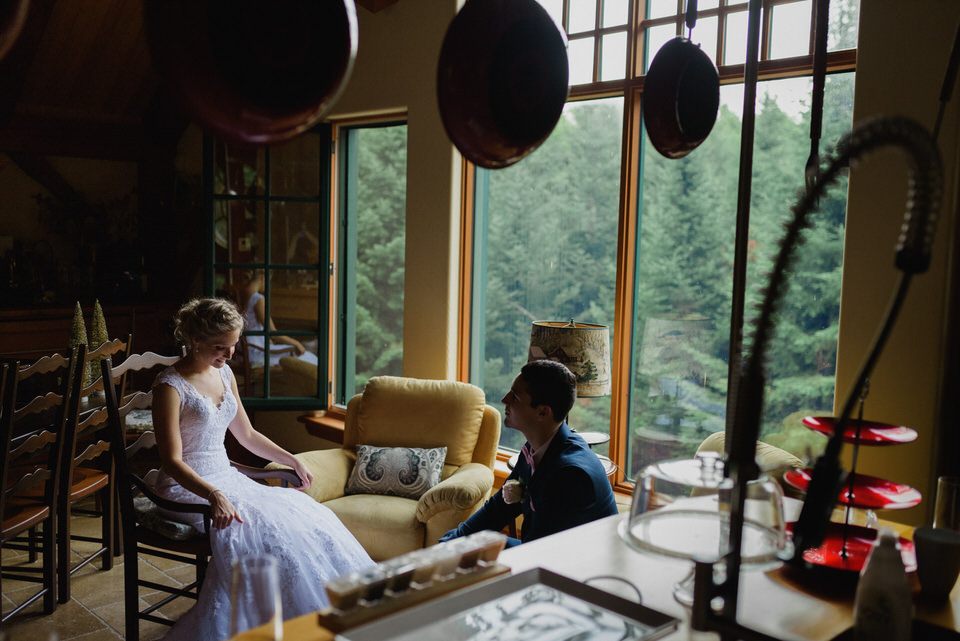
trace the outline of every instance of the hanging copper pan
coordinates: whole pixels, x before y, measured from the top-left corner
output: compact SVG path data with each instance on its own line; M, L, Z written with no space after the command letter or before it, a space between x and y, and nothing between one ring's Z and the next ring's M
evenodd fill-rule
M440 54L437 76L437 94L442 121L449 138L465 157L479 166L490 169L504 168L517 162L535 150L550 134L560 117L568 94L567 40L563 31L536 0L467 0L447 30Z
M0 11L0 59L2 59L11 48L19 35L26 21L29 8L29 0L12 0L4 3Z
M643 116L648 136L655 149L665 157L673 159L682 158L702 143L711 131L716 119L719 103L719 76L715 66L705 52L688 38L679 36L665 43L654 57L644 81ZM696 22L697 0L688 0L686 24L691 31Z
M226 142L265 144L287 140L315 125L338 97L351 73L357 49L357 20L354 0L144 0L144 23L155 66L188 115L207 130Z

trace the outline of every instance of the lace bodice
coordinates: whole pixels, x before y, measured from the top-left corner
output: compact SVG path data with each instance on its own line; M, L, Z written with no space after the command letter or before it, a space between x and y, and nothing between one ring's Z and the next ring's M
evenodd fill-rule
M174 388L180 396L180 426L183 460L195 471L202 476L226 469L229 463L224 444L225 432L238 411L238 402L231 389L232 370L226 366L219 369L224 388L219 404L212 399L203 395L171 366L159 374L154 385L167 384Z

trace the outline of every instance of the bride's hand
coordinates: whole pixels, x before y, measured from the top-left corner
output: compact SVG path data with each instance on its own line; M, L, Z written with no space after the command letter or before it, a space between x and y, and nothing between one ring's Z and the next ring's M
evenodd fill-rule
M312 484L313 476L307 467L300 460L295 458L292 467L301 480L301 485L299 489L304 490L309 489Z
M220 491L214 491L210 497L211 513L211 526L214 528L224 528L228 526L235 520L240 523L243 522L237 510L225 495Z

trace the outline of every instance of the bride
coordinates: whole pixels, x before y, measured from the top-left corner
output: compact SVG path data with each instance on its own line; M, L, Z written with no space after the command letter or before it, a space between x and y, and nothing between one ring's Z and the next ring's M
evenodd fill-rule
M230 466L223 441L228 428L240 444L258 456L293 468L306 488L312 483L312 475L294 456L254 429L239 400L238 387L227 364L232 356L243 326L243 318L233 302L206 298L189 301L178 312L174 321L174 336L187 347L187 355L158 375L154 385L153 419L163 466L155 487L162 496L181 502L210 502L212 512L210 537L212 556L197 603L172 628L164 640L219 641L229 636L230 607L229 590L233 561L246 554L269 554L277 557L284 619L294 617L328 606L324 582L342 574L374 565L360 544L330 510L297 490L261 485ZM176 514L174 518L203 529L200 515Z

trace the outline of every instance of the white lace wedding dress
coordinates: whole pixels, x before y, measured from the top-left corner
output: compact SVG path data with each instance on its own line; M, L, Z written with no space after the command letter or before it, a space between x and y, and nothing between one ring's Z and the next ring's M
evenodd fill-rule
M154 385L167 384L177 390L181 399L180 422L183 460L201 476L223 492L236 508L244 522L211 531L212 558L197 603L172 628L163 640L220 641L229 637L230 605L230 587L233 560L247 554L270 554L278 558L283 619L287 619L324 608L329 603L324 587L325 581L345 573L369 567L374 563L354 537L330 510L297 489L264 486L254 481L230 466L224 444L225 433L239 406L230 386L231 369L225 366L219 370L226 389L218 405L211 399L202 395L172 367L159 374ZM198 503L206 501L161 472L156 482L157 492L173 500ZM202 530L202 519L179 513L176 518Z

